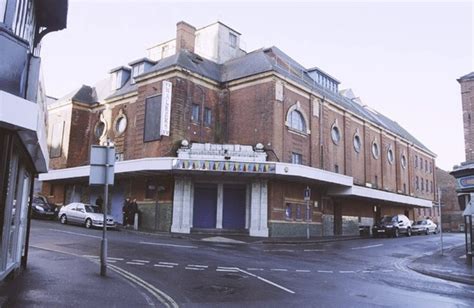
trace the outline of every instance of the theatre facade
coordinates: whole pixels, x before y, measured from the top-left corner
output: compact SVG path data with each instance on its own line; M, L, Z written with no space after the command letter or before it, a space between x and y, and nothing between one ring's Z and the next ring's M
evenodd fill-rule
M198 29L181 21L177 25L176 38L150 48L146 57L111 70L109 77L91 86L81 86L62 98L52 101L48 107L48 137L51 170L41 175L43 193L58 204L80 201L93 203L103 193L101 189L88 186L90 145L112 141L116 150L115 181L109 200L108 211L120 222L124 197L136 198L140 209L139 227L144 230L180 233L201 232L235 232L264 237L304 236L308 227L312 236L359 234L359 227L369 227L381 216L402 213L415 220L430 210L436 197L435 154L393 120L366 106L349 90L339 91L339 81L318 68L305 68L276 47L264 48L247 53L240 48L240 33L219 22Z

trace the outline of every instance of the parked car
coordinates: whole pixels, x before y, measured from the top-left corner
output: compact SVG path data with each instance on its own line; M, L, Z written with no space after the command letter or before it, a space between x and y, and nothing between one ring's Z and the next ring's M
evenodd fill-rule
M390 236L397 237L401 234L405 234L410 237L412 233L412 224L410 220L406 216L402 214L392 216L385 216L377 223L372 227L372 231L373 237L377 237L385 235Z
M83 225L87 228L96 227L103 227L103 214L98 206L76 202L67 205L61 208L58 214L58 217L61 223L64 224L70 223ZM115 228L116 226L115 222L112 216L107 215L107 228Z
M54 219L57 217L58 209L56 205L49 202L48 201L46 197L42 196L34 196L32 202L32 217L35 218L43 218Z
M423 219L415 222L412 226L412 232L415 234L424 234L428 235L431 233L437 234L438 230L437 225L430 219Z

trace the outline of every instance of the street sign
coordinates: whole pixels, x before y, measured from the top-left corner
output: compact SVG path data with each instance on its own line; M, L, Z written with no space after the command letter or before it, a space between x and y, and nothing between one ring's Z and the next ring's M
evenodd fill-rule
M113 147L100 146L92 145L91 149L90 162L90 170L89 185L106 185L104 184L113 185L114 183L114 174L115 152L115 148Z
M304 191L304 199L305 201L309 201L310 199L311 193L311 189L308 187L306 187Z

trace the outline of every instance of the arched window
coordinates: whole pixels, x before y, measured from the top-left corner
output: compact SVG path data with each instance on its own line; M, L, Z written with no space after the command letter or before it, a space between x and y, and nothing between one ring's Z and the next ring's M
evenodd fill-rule
M306 126L304 118L302 114L302 113L297 110L292 110L294 111L291 111L289 119L289 126L294 129L298 131L300 131L306 133Z

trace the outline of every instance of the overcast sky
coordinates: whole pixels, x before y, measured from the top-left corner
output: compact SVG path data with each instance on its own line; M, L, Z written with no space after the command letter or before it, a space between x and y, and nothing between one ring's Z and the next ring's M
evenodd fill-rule
M464 160L464 148L460 88L456 79L474 70L473 1L457 2L323 2L245 1L233 2L171 1L69 0L68 26L65 30L47 35L42 43L43 71L47 93L58 98L83 84L91 85L107 76L109 70L147 55L145 49L157 43L174 38L178 21L183 20L199 28L219 20L241 33L242 48L249 51L265 47L276 46L307 68L317 66L341 81L340 89L350 88L368 105L398 122L437 155L437 166L447 170Z

